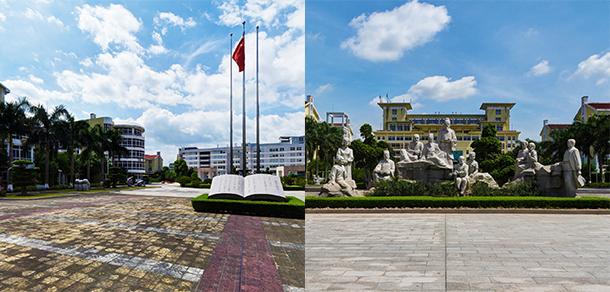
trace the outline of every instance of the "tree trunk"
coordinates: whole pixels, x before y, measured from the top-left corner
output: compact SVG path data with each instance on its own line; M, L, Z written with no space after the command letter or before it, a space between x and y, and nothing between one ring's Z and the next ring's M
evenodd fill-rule
M50 152L50 144L47 140L45 148L46 155L45 156L45 186L49 186L49 170L50 158L49 160Z
M74 149L70 149L72 150L68 150L70 154L70 164L71 162L70 169L70 177L69 182L73 184L73 186L75 181L74 172ZM72 148L71 146L70 148Z
M90 174L90 169L91 161L90 157L87 161L87 178L90 182L91 181Z

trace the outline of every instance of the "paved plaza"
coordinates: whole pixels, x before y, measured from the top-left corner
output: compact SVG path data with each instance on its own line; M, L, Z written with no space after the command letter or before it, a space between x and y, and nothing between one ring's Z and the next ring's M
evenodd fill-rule
M423 214L306 214L306 291L344 290L349 291L576 291L610 291L610 215L458 214Z
M300 291L304 291L304 220L243 216L194 212L189 200L178 192L156 188L111 193L85 194L74 197L21 201L0 201L0 291ZM155 196L145 196L146 191Z

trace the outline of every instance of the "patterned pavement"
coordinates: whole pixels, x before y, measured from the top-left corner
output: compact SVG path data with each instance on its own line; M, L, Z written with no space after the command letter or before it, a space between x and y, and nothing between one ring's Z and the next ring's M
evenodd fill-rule
M253 217L193 212L189 198L130 196L124 192L120 194L85 194L75 197L25 201L0 201L0 291L195 291L207 274L217 276L220 268L232 268L237 277L239 286L215 291L266 291L263 287L273 284L285 291L304 291L304 220ZM239 246L225 244L221 239L231 235L242 240L246 246L236 259L237 266L221 265L213 259L221 257L220 250L236 251ZM257 267L264 263L267 268L263 273L273 275L267 280L257 278L261 273ZM251 228L244 223L249 221L259 227L255 232L250 232ZM211 291L200 284L201 291ZM231 228L227 228L228 222L232 222ZM255 234L247 238L247 232Z

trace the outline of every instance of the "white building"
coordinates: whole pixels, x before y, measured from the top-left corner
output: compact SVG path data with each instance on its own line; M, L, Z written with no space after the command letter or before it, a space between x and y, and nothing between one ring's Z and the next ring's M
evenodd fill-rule
M127 169L128 176L132 176L136 179L142 179L143 175L145 172L145 139L144 135L145 129L142 125L134 122L128 122L114 123L111 117L98 117L93 113L92 113L89 120L87 120L91 127L92 127L98 124L106 131L110 129L116 129L120 131L122 138L121 145L127 148L129 152L128 155L122 156L120 160L114 163L114 165Z
M116 130L119 130L123 138L120 144L128 149L129 154L121 157L119 161L115 162L115 166L126 168L129 176L133 176L136 179L142 179L145 172L145 138L143 134L145 131L144 127L137 123L133 122L123 122L119 123L115 123L112 127Z
M291 136L289 137L280 137L278 143L269 143L260 145L261 156L260 161L261 171L268 169L275 172L279 166L305 166L305 136ZM227 157L230 147L221 147L200 149L196 147L185 147L179 148L178 158L181 158L185 160L189 168L193 167L199 170L200 178L204 179L227 173ZM247 169L252 171L256 166L256 143L248 143L246 147ZM239 169L241 165L242 148L240 144L233 147L233 166Z

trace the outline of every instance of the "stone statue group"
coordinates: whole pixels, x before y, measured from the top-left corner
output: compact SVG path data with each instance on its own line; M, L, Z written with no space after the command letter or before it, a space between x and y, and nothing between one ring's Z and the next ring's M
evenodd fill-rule
M396 175L404 179L409 179L418 181L439 182L453 179L460 195L465 195L470 185L480 180L493 188L499 187L490 174L479 172L479 166L474 152L470 152L467 159L463 156L459 157L454 165L454 153L457 143L457 138L454 130L450 128L450 121L447 117L444 121L444 126L438 133L435 141L433 132L429 134L428 142L423 145L418 134L414 134L412 140L405 149L400 149L400 160L396 163L391 159L389 151L385 149L383 158L377 165L373 171L374 182L391 179ZM536 179L543 195L575 196L576 188L584 186L584 178L580 175L581 163L579 151L574 147L575 141L571 138L568 142L569 149L565 152L563 162L548 166L540 165L534 143L522 142L522 149L517 156L515 168L516 172L514 179L508 184ZM329 182L323 186L321 194L337 196L342 194L352 196L356 185L351 174L351 165L354 159L353 150L349 148L350 142L348 138L343 138L342 148L339 148L335 157L335 164L332 168L329 177ZM557 181L557 173L563 174L563 181Z

